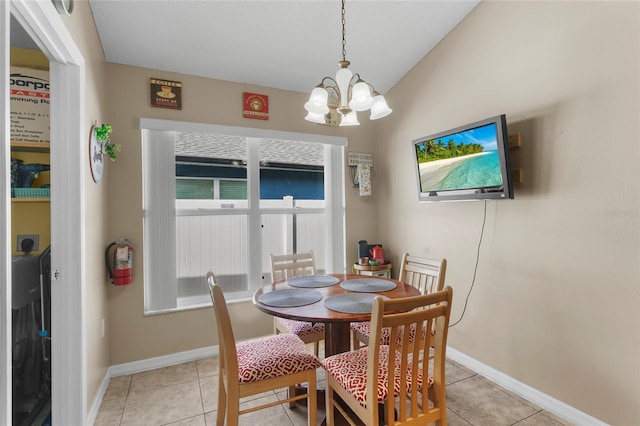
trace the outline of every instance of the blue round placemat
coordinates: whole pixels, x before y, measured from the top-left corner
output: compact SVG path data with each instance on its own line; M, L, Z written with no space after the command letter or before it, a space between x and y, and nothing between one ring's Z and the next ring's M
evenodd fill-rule
M308 305L320 301L322 298L322 294L318 291L314 290L296 289L284 289L282 290L277 290L262 294L258 299L259 302L266 305L276 307L292 307Z
M353 293L351 294L343 294L327 298L324 302L325 307L331 310L343 313L354 314L371 314L373 301L377 296L385 298L383 299L388 299L388 297L380 296L376 294L362 293Z
M341 283L341 287L347 290L355 292L360 292L371 293L388 291L396 288L397 284L395 282L383 279L369 278L361 278L359 279L352 279L345 281Z
M329 275L308 275L306 276L301 276L293 278L287 280L287 284L292 287L309 288L313 288L328 287L339 283L341 281L337 278Z

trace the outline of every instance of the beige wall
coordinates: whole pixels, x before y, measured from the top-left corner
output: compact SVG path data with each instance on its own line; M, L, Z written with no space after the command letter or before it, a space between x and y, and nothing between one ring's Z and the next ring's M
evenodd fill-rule
M640 225L639 108L640 2L502 2L484 1L389 93L388 98L395 106L394 113L375 129L379 175L383 176L377 206L381 240L398 255L403 251L448 259L447 283L455 288L453 321L459 318L470 289L485 206L483 202L441 203L418 203L410 140L505 112L511 132L521 132L522 148L512 152L515 165L524 169L524 183L515 186L515 200L486 202L487 215L475 283L462 322L450 330L450 346L504 373L605 422L620 425L640 424Z
M87 1L75 1L73 15L61 17L85 59L86 83L86 97L85 114L86 140L80 140L85 154L81 157L86 159L84 181L84 190L85 202L84 206L85 230L84 240L85 248L85 271L86 281L84 287L85 336L87 379L87 402L91 408L107 369L110 364L108 357L108 335L111 331L107 325L107 336L101 338L101 319L107 317L107 285L105 281L104 254L108 224L107 191L108 183L105 178L98 185L93 181L88 163L89 153L88 148L89 132L94 121L100 124L109 120L106 109L107 93L108 88L105 83L105 60L95 26L91 10ZM108 165L104 174L108 177L110 172ZM73 164L67 164L62 167L78 167Z
M364 123L358 128L339 129L318 125L304 121L304 106L309 94L259 87L108 63L109 115L114 129L112 139L123 145L117 164L109 164L109 239L114 240L121 236L129 236L135 248L135 279L132 285L124 287L109 286L110 361L112 365L206 347L217 343L211 308L144 317L143 310L143 247L141 134L138 128L140 117L269 129L293 132L346 136L349 142L348 151L373 152L372 127ZM378 237L374 229L376 197L362 198L357 195L357 190L346 184L347 220L347 261L355 261L357 241L363 238L373 240ZM231 309L236 334L239 339L272 333L272 321L247 302L234 305ZM183 110L152 108L149 102L149 80L153 77L183 82ZM242 118L242 94L246 91L269 95L270 117L268 121L246 119Z
M210 309L143 317L142 203L139 117L146 117L347 136L350 151L375 153L374 197L360 198L347 182L347 258L350 262L359 238L384 243L397 261L402 251L449 259L448 283L455 287L454 320L459 317L472 279L484 203L418 204L409 143L412 139L492 115L506 112L510 130L522 133L523 147L514 154L514 162L524 169L525 182L517 186L515 201L487 202L487 218L476 281L463 321L450 331L451 346L535 388L610 424L640 424L638 401L640 377L639 290L639 157L638 142L639 11L637 2L483 2L386 96L395 113L378 123L345 130L320 127L303 121L304 94L104 63L87 4L77 1L74 15L64 20L87 60L87 131L93 119L114 125L113 139L123 146L118 163L108 164L102 185L95 185L87 174L87 339L90 403L107 366L217 344ZM101 259L104 244L124 235L130 236L136 248L136 278L130 287L107 286ZM155 109L148 106L148 77L173 79L184 82L184 110L178 111ZM241 119L241 92L254 91L271 96L270 122ZM270 323L246 302L231 307L239 339L253 335L257 324L263 324L263 333L270 332ZM108 346L99 337L99 321L107 316Z

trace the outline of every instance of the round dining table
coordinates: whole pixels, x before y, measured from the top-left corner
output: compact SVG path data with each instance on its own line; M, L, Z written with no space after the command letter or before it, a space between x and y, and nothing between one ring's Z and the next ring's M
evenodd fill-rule
M358 313L343 312L341 307L330 309L327 305L332 306L332 302L353 298L364 297L371 300L376 295L393 299L420 295L420 290L402 281L380 277L365 277L353 274L332 274L328 275L309 276L310 287L302 288L290 285L294 283L293 279L280 281L261 288L254 294L253 301L256 308L269 315L296 320L325 324L324 357L350 350L350 323L354 322L369 321L371 317L371 307L365 312L361 305ZM297 290L304 295L311 294L321 298L315 301L296 306L273 306L281 304L269 302L273 299L268 296L289 295L287 292L272 294L268 293L285 290L294 295ZM318 278L319 286L314 286L313 277ZM306 290L314 293L304 293L300 290ZM295 278L304 280L304 276ZM375 291L379 286L382 291Z

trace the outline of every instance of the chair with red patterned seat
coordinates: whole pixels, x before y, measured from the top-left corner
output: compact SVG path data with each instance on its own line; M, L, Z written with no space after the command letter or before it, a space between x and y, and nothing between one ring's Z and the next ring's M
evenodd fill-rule
M405 253L402 259L399 276L399 280L407 283L419 289L422 294L428 294L436 291L440 291L444 288L447 262L444 258L439 260L419 257ZM355 322L350 325L352 334L352 344L354 349L369 344L370 330L370 322ZM389 335L388 330L383 330L381 336L382 340L382 344L389 344Z
M317 399L316 384L316 369L322 365L317 357L307 349L306 345L296 336L289 334L274 335L236 343L226 302L222 289L216 282L215 275L211 272L207 272L207 281L212 300L216 318L220 350L219 371L217 425L222 426L226 420L228 425L237 425L239 416L246 413L307 398L308 425L316 424ZM286 387L289 391L288 398L262 405L240 410L240 398ZM298 383L308 383L308 393L295 396L294 388Z
M272 283L292 278L316 274L315 258L312 250L305 253L278 255L270 254L272 270ZM313 343L315 356L319 356L319 342L323 340L325 327L323 323L313 323L282 318L278 317L274 317L274 330L276 334L283 333L291 333L297 336L305 343Z
M366 426L391 425L423 425L434 423L439 426L447 426L445 380L446 346L453 291L448 285L444 290L426 295L386 300L379 296L374 299L371 320L371 340L369 346L327 357L323 362L326 373L326 418L328 426L334 426L334 408L338 410L353 426L355 414ZM381 333L383 328L389 328L390 339L399 345L381 345ZM435 329L435 334L425 333L411 341L410 330ZM380 420L379 404L384 404L384 414ZM420 356L431 350L433 354L432 358Z

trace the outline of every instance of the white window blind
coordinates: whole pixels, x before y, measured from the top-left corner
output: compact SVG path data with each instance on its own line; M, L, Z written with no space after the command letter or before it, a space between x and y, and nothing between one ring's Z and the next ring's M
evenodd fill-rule
M145 285L145 312L151 312L176 308L178 291L177 281L176 264L175 181L175 132L148 130L142 129L143 178L144 250L144 269L145 283L153 283L153 285Z

